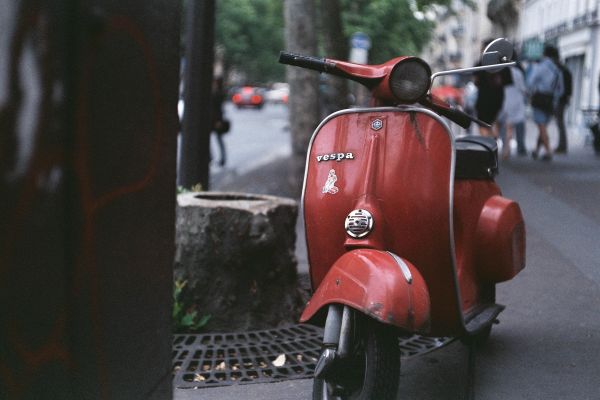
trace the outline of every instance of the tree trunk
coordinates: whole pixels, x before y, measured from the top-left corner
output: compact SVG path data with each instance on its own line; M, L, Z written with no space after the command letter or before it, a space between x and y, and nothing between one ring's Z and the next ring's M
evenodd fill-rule
M326 53L326 57L341 60L347 60L349 52L348 43L348 38L344 35L341 17L341 9L339 0L321 0L321 22L323 35L324 47ZM327 76L330 83L329 88L327 106L327 113L329 113L349 107L348 96L348 82L346 79L332 76Z
M301 292L298 288L295 253L297 206L295 201L280 197L239 193L204 192L180 194L178 198L176 225L176 248L174 272L175 280L187 280L187 290L180 300L187 305L195 304L200 315L208 314L212 316L206 328L214 332L241 331L251 329L264 329L297 322L304 302Z
M316 72L294 67L287 67L287 80L290 86L290 93L288 106L291 132L294 169L290 181L300 195L302 178L305 164L305 156L310 138L319 121L319 109L318 94L319 76ZM316 55L317 50L315 28L315 11L314 0L285 0L284 9L287 51L308 55Z
M200 183L204 191L209 189L210 136L212 128L210 97L213 77L215 0L209 0L204 1L187 1L186 18L186 41L184 75L184 94L185 106L182 126L181 155L178 181L179 185L189 188Z

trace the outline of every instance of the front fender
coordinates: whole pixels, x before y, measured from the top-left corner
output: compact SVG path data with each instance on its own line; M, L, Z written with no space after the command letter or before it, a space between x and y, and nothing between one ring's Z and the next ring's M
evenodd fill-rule
M427 286L419 271L409 262L389 252L370 249L357 249L344 254L332 266L307 305L301 317L301 322L307 322L322 308L328 304L334 303L345 304L380 321L409 331L426 333L429 327L430 317L430 301Z

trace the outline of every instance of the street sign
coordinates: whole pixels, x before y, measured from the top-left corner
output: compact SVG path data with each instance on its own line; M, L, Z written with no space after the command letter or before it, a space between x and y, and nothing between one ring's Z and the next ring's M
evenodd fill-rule
M371 46L371 42L369 36L366 34L362 32L357 32L352 35L350 40L351 44L351 48L357 48L362 49L369 50Z
M349 59L350 62L361 64L367 64L368 58L368 51L371 46L371 42L369 37L367 34L360 32L356 32L351 36L350 43L351 47Z
M522 56L521 56L523 60L537 60L541 58L543 54L544 43L536 37L531 39L527 40L523 43L522 48Z

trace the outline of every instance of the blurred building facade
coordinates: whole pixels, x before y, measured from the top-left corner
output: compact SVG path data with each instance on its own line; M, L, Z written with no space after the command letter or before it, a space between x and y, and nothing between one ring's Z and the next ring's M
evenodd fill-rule
M484 0L473 0L470 5L461 0L453 0L448 7L444 6L434 6L429 14L429 18L435 21L436 25L432 41L423 53L423 57L430 62L434 70L439 70L472 66L478 62L481 54L481 45L484 40L495 37L504 37L514 40L518 33L519 1L515 0L496 1Z
M598 107L600 103L598 92L600 69L600 0L473 0L470 6L461 0L453 0L448 7L436 6L431 9L428 17L436 23L432 41L422 53L422 57L429 61L434 71L472 66L478 62L481 53L481 42L488 38L505 37L514 43L521 60L530 63L541 58L544 44L554 44L559 50L561 59L571 71L573 79L573 91L571 105L568 110L567 119L570 124L580 124L582 118L580 110L585 108ZM440 80L439 84L453 83Z
M567 119L570 124L579 124L581 120L581 109L595 107L599 105L598 90L600 67L600 59L599 16L600 0L522 0L521 21L519 28L518 41L521 45L524 58L534 60L540 56L544 43L554 44L558 48L562 60L572 73L573 83L573 91L571 105L568 110Z

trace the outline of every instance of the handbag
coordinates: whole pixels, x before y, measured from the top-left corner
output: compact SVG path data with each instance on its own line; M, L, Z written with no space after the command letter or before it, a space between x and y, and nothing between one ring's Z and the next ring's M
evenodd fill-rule
M547 114L552 114L554 110L554 98L553 94L551 94L540 92L535 92L531 99L531 105Z
M218 121L215 122L214 129L218 134L223 134L229 132L230 128L230 122L228 119L224 118L222 120Z
M554 91L558 83L558 77L560 76L556 75L553 81L552 88L552 92L548 93L541 92L539 91L535 91L531 99L531 103L532 107L536 108L542 111L547 114L553 114L555 108L554 103Z

